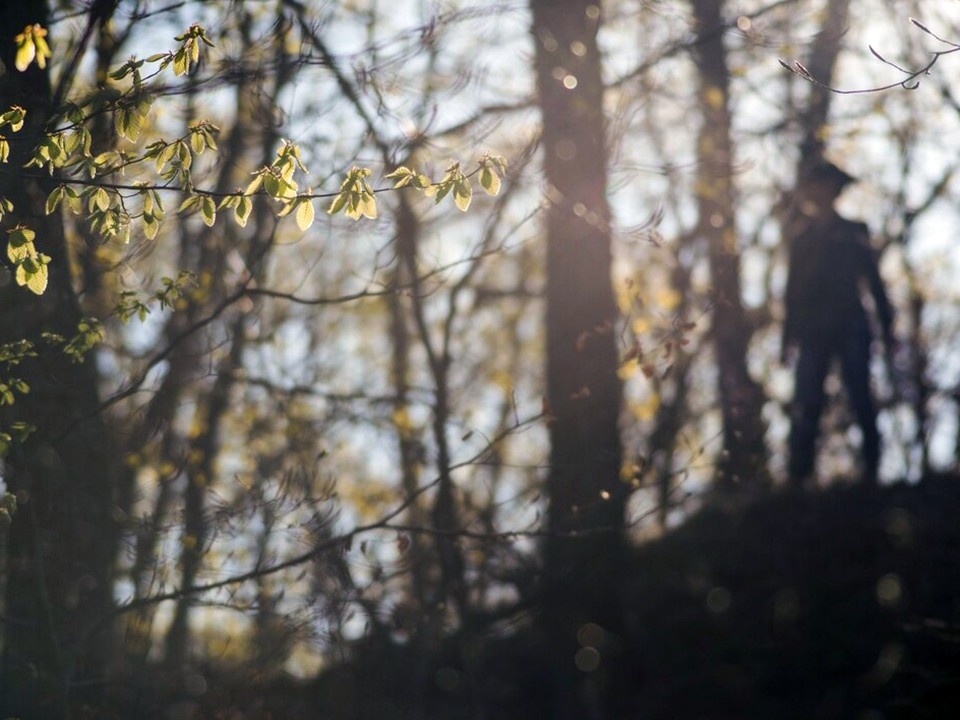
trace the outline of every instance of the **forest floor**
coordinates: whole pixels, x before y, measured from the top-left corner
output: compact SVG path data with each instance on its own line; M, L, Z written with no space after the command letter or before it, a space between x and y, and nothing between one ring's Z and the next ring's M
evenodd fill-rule
M640 549L628 592L633 613L629 642L642 671L636 702L643 718L855 718L860 720L960 717L960 477L940 477L914 485L898 484L875 489L839 484L818 492L780 492L733 513L707 508L676 531Z
M886 720L960 717L960 477L942 477L872 489L839 482L821 491L773 493L737 509L706 506L681 526L637 549L622 587L628 610L626 629L600 663L597 677L616 662L622 701L615 718L823 720ZM308 688L259 699L274 720L318 717L343 720L540 718L549 680L536 636L522 625L512 635L481 630L455 638L427 658L394 643L357 652L352 662L332 668ZM585 687L602 692L603 685L584 674Z

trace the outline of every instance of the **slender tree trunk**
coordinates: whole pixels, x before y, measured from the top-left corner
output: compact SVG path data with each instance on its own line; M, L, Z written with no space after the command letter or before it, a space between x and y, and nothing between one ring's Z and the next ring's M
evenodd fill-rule
M688 415L688 395L690 388L690 372L692 356L687 352L676 354L670 375L672 384L669 400L664 400L657 414L656 422L649 439L650 455L656 475L658 495L657 508L658 518L661 529L666 529L670 511L675 503L674 496L676 489L678 439L685 420ZM676 318L681 322L687 322L690 300L690 267L679 260L672 274L674 289L682 295ZM662 399L664 394L662 387L659 393Z
M409 504L406 513L408 524L418 527L427 527L426 514L418 496L420 481L420 466L423 460L423 445L408 426L406 419L409 407L410 339L400 288L404 283L402 269L398 268L394 275L394 286L399 289L386 299L390 320L390 333L392 350L391 372L394 389L393 411L395 420L400 464L401 484L405 499ZM406 554L406 560L411 570L411 585L410 590L420 618L427 605L427 568L428 542L416 533L411 539L411 545ZM403 231L398 222L398 233Z
M235 370L241 366L245 345L245 319L241 314L230 325L231 342L229 355L223 362L203 407L199 411L196 422L201 431L188 453L184 507L183 542L180 563L180 588L189 588L195 585L202 565L210 532L207 510L207 497L216 473L216 461L221 447L221 429L229 407L230 394L235 384ZM226 192L236 184L239 164L249 135L258 122L254 108L248 104L248 93L255 83L254 78L244 75L238 81L236 119L228 140L227 160L218 177L217 192ZM276 222L264 197L258 195L253 204L253 234L246 244L245 265L253 272L255 282L262 280L266 268L265 257L273 243ZM190 593L179 601L166 636L164 661L171 672L179 672L189 661L189 618L196 598ZM201 258L197 266L198 271L216 278L222 276L226 255L231 247L241 247L241 240L235 228L220 230L206 229L199 239ZM274 58L277 73L271 96L276 98L288 79L287 68L289 61L285 47L286 32L278 32L275 37ZM277 139L275 127L265 122L261 134L259 163L266 166L272 160ZM224 297L224 287L213 284L203 299L203 304L192 309L208 308ZM241 30L249 41L251 16L244 12ZM282 27L282 12L277 27Z
M37 428L31 438L13 449L6 459L4 480L24 501L9 532L5 611L11 621L4 628L3 656L0 665L0 717L53 720L70 716L72 708L100 706L111 643L109 627L103 623L110 611L115 523L112 514L113 480L107 432L97 412L99 401L94 363L74 363L58 349L42 347L41 332L53 332L69 338L76 335L80 312L70 273L70 260L60 216L44 214L44 199L52 187L19 174L23 163L50 116L51 91L48 72L33 65L23 73L14 69L15 35L33 23L48 24L43 0L27 0L0 5L0 59L6 69L0 79L0 108L21 105L27 112L27 124L11 143L10 162L0 167L0 194L14 203L14 213L3 220L4 230L23 222L36 232L38 250L52 257L48 288L40 298L13 284L7 269L0 293L0 343L28 339L41 348L39 357L20 366L17 373L30 384L31 391L4 414L1 424L21 419Z
M822 28L810 48L805 65L813 77L825 84L830 84L841 48L841 41L848 28L850 0L829 0L826 4L826 12ZM799 180L805 181L808 172L823 155L830 107L833 95L830 91L810 83L810 95L805 110L800 114L802 137L798 173Z
M229 397L235 381L235 369L240 366L244 345L244 320L240 316L234 324L230 352L220 368L205 407L200 410L197 422L204 429L189 453L184 501L184 520L181 565L180 588L189 588L195 585L205 554L210 531L206 508L208 489L215 477L217 457L219 453L223 421L229 408ZM166 639L165 661L171 671L181 671L189 661L189 614L195 598L190 593L178 602Z
M552 704L546 716L554 718L588 718L601 712L601 697L613 698L610 683L616 664L608 638L621 630L619 587L624 558L623 529L627 485L620 480L622 450L618 424L622 394L615 337L617 310L612 292L610 214L606 199L606 157L601 60L596 39L601 17L598 3L587 0L532 0L533 29L536 52L536 72L543 122L542 142L547 199L546 222L546 342L547 409L550 439L549 511L543 583L544 625L551 662ZM577 640L578 630L599 626L585 645ZM600 656L598 668L591 662Z
M800 154L797 160L795 194L800 195L811 170L823 157L827 135L829 113L833 94L818 85L805 83L809 90L806 107L797 113L800 135ZM848 27L850 0L832 0L826 3L826 12L822 27L811 46L804 63L811 75L821 83L830 85L841 48L841 40ZM792 241L794 232L791 228L794 218L792 213L788 213L782 230L786 247Z
M741 301L740 258L735 220L734 168L729 103L730 78L723 38L722 0L694 0L693 5L699 36L694 55L700 77L699 98L703 122L698 144L699 167L696 190L701 235L707 238L713 291L713 335L723 426L723 443L716 467L717 488L725 491L766 485L768 478L764 437L765 427L761 414L765 398L762 388L749 376L747 357L752 330Z

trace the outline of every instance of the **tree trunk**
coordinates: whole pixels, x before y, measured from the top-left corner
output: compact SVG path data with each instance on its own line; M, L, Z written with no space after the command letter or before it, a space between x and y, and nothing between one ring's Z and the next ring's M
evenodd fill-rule
M609 685L616 663L612 655L613 635L620 631L621 611L618 588L624 556L623 531L627 485L620 480L622 449L618 425L622 394L615 337L617 311L612 290L610 214L606 199L606 157L601 64L597 43L600 15L598 3L587 0L532 0L537 82L543 119L542 145L548 207L546 211L546 382L546 403L550 440L549 511L543 583L544 629L551 664L551 706L545 716L556 718L592 717L601 711L599 697L614 697Z
M830 0L826 5L826 14L821 31L816 36L805 61L805 66L814 78L823 83L830 84L841 47L841 40L848 28L849 11L851 0ZM808 172L823 155L830 104L833 95L830 91L809 83L810 95L805 111L801 113L801 129L802 133L801 152L798 167L798 178L805 180Z
M37 428L28 441L14 446L6 460L4 480L23 502L9 533L6 584L7 591L2 663L0 667L0 717L14 716L27 720L69 717L71 708L99 706L110 648L111 575L116 530L112 512L113 481L107 433L98 413L97 379L93 362L75 363L58 348L43 344L41 334L48 331L71 339L76 334L81 315L71 279L69 254L60 216L44 214L44 200L53 185L25 178L21 169L50 116L51 91L48 71L32 65L23 73L14 69L15 36L32 23L48 24L43 0L23 1L0 6L0 57L6 70L0 78L0 108L19 105L27 111L27 124L11 141L10 162L0 168L0 195L12 201L16 210L2 222L5 230L22 223L36 232L38 250L51 257L48 288L40 298L15 285L5 268L0 288L0 344L25 339L35 343L40 355L17 368L17 374L30 384L30 392L4 413L0 425L20 420Z
M768 480L764 435L765 427L761 414L765 398L762 388L749 376L747 357L752 329L741 302L740 259L735 220L734 166L729 105L730 77L723 40L722 0L694 0L693 5L699 37L694 53L700 79L699 98L703 122L698 145L699 167L695 192L698 204L700 232L708 241L713 298L712 330L723 425L723 444L716 466L716 487L722 491L765 486Z

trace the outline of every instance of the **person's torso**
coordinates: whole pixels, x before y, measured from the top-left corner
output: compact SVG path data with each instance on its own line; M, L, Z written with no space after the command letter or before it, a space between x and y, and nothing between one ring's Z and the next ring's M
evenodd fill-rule
M840 338L852 332L860 332L868 328L867 318L861 299L861 284L865 277L865 268L869 258L868 235L865 225L835 217L831 222L812 225L795 239L790 271L796 284L796 291L790 311L794 316L800 341L814 336L818 339Z

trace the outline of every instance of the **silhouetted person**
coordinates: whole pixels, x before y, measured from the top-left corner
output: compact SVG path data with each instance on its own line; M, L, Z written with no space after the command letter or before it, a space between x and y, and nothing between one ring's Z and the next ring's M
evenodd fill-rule
M887 350L892 350L892 311L878 271L878 259L871 247L867 225L843 219L834 208L834 202L852 177L834 165L824 162L814 168L801 190L796 223L791 232L793 239L790 247L782 359L786 363L795 344L799 348L789 442L789 476L792 484L799 485L813 474L819 421L824 405L824 383L833 359L839 360L847 396L862 433L862 467L864 482L877 483L880 446L876 408L872 397L869 376L870 349L872 338L871 323L863 302L865 291L871 296L876 318Z

